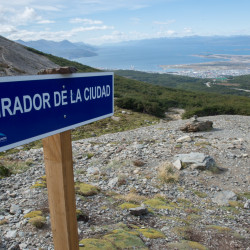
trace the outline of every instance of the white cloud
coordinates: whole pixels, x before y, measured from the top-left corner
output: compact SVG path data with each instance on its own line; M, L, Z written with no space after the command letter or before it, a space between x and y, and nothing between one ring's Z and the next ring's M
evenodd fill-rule
M193 32L192 28L184 28L184 33L193 33Z
M56 23L54 21L50 20L41 20L36 23L41 24L47 24Z
M110 26L102 25L104 26L97 26L81 27L75 28L71 31L72 33L81 32L89 31L98 30L103 30L114 29L114 27Z
M161 21L154 21L153 23L157 25L168 25L176 22L176 20L172 19L173 20Z
M99 20L86 19L85 17L85 19L79 18L73 18L75 19L71 19L70 22L71 23L81 23L90 25L94 25L103 24L103 22Z

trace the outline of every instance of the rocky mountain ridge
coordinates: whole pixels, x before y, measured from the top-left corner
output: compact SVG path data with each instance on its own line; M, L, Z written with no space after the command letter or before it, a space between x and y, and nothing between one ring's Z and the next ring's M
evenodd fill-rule
M9 40L1 36L0 37L0 76L5 76L22 75L27 74L32 75L36 74L42 69L58 67L58 66L45 57L41 55L36 54L28 50L24 46Z

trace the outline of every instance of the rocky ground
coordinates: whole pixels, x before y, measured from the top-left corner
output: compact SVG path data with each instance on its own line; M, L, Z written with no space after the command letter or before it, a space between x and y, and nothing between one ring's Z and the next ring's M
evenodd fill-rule
M185 133L178 129L189 121L183 120L164 122L151 126L130 131L100 136L73 142L74 166L75 180L77 184L77 199L79 237L81 241L81 249L241 249L250 249L249 205L250 193L249 187L250 147L250 117L238 116L216 116L199 118L199 120L208 120L213 121L213 130L207 132ZM21 147L19 152L1 158L2 164L15 164L26 171L4 178L0 180L0 249L53 249L53 242L51 233L45 174L42 149L33 149L29 151L23 151ZM203 153L212 157L218 167L207 170L192 169L187 164L184 169L178 170L172 165L177 154L188 154L190 153ZM146 214L138 216L131 214L130 208L141 207L147 210ZM41 224L31 223L32 211L37 211L41 218ZM94 186L85 186L89 184Z

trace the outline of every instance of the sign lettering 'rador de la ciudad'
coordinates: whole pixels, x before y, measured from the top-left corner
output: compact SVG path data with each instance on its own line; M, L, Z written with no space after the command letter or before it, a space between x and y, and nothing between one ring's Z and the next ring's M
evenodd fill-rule
M34 76L0 77L0 151L2 151L39 139L71 129L88 123L108 117L113 115L113 95L114 91L113 82L113 73L106 72L104 73L89 73L61 75L40 75Z

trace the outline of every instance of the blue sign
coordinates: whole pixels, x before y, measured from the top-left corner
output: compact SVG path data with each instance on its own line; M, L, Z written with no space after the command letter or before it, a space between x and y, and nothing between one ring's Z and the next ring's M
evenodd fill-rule
M83 73L64 75L44 75L9 77L0 77L0 152L24 144L86 124L108 117L112 116L114 112L114 88L113 73L105 73Z

